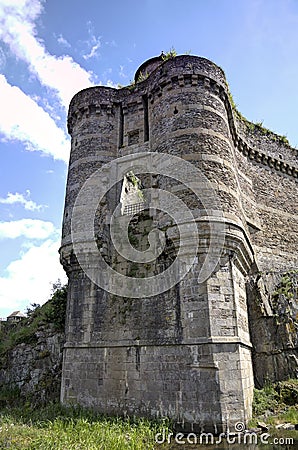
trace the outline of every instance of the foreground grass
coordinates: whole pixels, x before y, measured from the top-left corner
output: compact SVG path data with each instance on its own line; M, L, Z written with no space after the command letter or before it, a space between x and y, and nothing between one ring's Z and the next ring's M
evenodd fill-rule
M155 434L164 430L167 436L171 432L170 423L166 421L151 421L143 419L131 419L111 418L93 413L90 411L77 408L65 408L57 404L53 404L47 407L34 409L27 404L20 407L6 407L0 413L0 449L43 450L116 450L153 450L158 448L173 448L167 445L159 447L155 443ZM283 422L297 423L298 413L298 405L293 405L277 416L272 414L266 422L271 424ZM273 436L278 434L272 429L269 433ZM290 435L296 438L296 431Z
M51 404L46 407L33 408L29 402L25 403L16 397L13 392L2 392L1 402L3 407L0 411L0 449L45 450L150 450L156 449L155 436L165 430L165 434L169 435L172 431L170 422L165 420L151 421L145 419L113 418L80 408L66 408L58 404ZM269 433L273 436L278 434L274 426L279 423L291 422L293 424L298 424L298 380L290 380L267 385L261 390L255 390L255 394L253 407L254 417L250 424L251 428L257 426L259 419L271 426ZM291 435L296 438L297 432L293 431ZM165 445L161 448L173 448Z
M8 448L12 449L33 450L37 449L48 450L121 450L129 449L138 450L144 449L149 450L154 448L155 434L168 426L167 422L154 422L143 419L131 419L109 418L92 413L85 410L64 408L59 405L52 405L34 411L31 407L9 408L2 410L0 417L0 449Z

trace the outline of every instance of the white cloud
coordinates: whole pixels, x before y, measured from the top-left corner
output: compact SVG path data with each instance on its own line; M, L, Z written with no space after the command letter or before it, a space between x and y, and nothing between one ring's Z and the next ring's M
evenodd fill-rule
M42 10L42 5L40 1L36 0L0 0L0 37L9 47L12 53L19 58L27 63L31 72L37 76L41 84L49 87L55 90L63 105L67 108L73 95L82 89L92 85L93 74L85 70L68 55L57 57L52 55L47 52L42 41L37 38L34 22L40 14Z
M4 70L6 63L6 57L2 48L0 46L0 69L1 71Z
M94 32L94 28L90 20L89 22L88 20L87 24L89 39L85 42L90 50L89 49L89 53L82 55L85 60L89 59L93 57L97 57L99 56L99 52L98 52L101 46L101 36L95 36Z
M123 77L127 77L126 76L124 73L124 66L120 65L120 67L119 76Z
M20 237L24 237L30 239L35 239L42 240L47 239L56 232L56 230L52 222L39 220L35 219L20 219L20 220L0 222L0 239L14 239Z
M115 40L110 40L112 41L106 41L105 44L112 47L117 47L117 44Z
M16 86L11 86L7 81L4 75L0 75L0 95L2 106L0 109L0 131L7 140L18 140L23 142L28 150L32 151L37 150L45 154L66 162L68 162L70 146L69 141L65 134L56 124L49 114L42 109L39 105Z
M85 60L89 59L93 57L97 57L98 55L98 51L101 45L100 41L93 45L92 46L90 52L87 54L83 55L83 57Z
M26 190L26 194L17 193L17 192L14 194L9 192L6 198L0 198L0 203L3 204L18 204L18 203L24 206L25 210L34 211L39 211L45 208L45 205L38 205L37 203L30 199L30 190Z
M50 240L50 239L38 246L33 246L21 254L20 258L10 263L6 269L4 275L0 277L0 316L5 317L15 310L24 310L32 303L44 304L50 297L53 283L60 279L63 284L66 283L66 277L62 267L59 262L58 248L59 250L60 240Z
M62 45L68 48L72 47L71 46L69 42L61 35L63 34L60 34L57 38L57 42Z

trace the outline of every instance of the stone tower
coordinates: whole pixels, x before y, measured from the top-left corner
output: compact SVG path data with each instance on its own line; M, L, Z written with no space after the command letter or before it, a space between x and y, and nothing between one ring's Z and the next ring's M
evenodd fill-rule
M253 373L250 323L253 319L248 309L247 280L254 274L273 270L284 271L298 266L297 247L297 152L273 133L251 124L233 111L224 73L219 67L204 58L183 55L167 59L160 56L147 61L137 70L134 85L119 89L99 86L83 90L74 96L69 107L68 127L72 140L64 215L61 260L69 279L69 287L61 398L63 403L93 407L105 413L154 417L170 417L185 430L219 431L250 419L253 390ZM120 241L126 229L131 247L146 255L146 260L129 258L113 240L113 216L120 228L114 233ZM169 269L180 254L180 261L175 267L173 282L167 285L170 275L162 277L163 271ZM111 283L110 268L124 277ZM165 201L162 192L168 191Z

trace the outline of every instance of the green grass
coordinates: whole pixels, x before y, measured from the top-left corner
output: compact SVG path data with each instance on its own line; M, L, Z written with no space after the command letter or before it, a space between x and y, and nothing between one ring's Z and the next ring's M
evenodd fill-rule
M267 382L263 389L255 389L254 393L253 410L253 418L249 425L253 427L257 425L258 419L261 419L267 423L272 425L280 423L290 422L294 424L298 423L298 379L290 379L290 380L273 383Z
M273 385L266 385L262 390L254 389L253 414L255 416L259 416L268 412L272 413L277 412L279 405L279 398L278 394Z
M144 419L132 418L108 417L90 410L77 407L66 408L54 402L45 407L33 408L29 402L21 403L9 401L16 394L12 391L7 391L4 396L6 400L6 404L11 406L4 406L0 412L0 449L43 450L151 450L159 448L171 448L166 446L159 447L155 442L155 435L164 430L167 436L171 433L171 424L169 420L152 421ZM269 425L285 422L298 423L298 404L297 400L298 386L298 380L291 380L267 385L261 390L255 390L254 405L254 419L250 422L251 427L257 426L258 419L264 421ZM277 433L272 426L271 434Z
M0 449L4 448L28 450L93 450L97 449L106 450L123 450L127 449L138 450L145 450L154 449L155 434L168 426L166 421L155 422L144 419L133 419L109 418L86 410L73 408L68 410L59 405L53 404L47 407L34 410L28 405L17 408L4 409L0 415Z

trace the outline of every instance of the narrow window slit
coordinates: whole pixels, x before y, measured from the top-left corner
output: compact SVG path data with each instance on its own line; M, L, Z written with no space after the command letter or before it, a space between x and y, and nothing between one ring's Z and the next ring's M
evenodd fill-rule
M147 94L146 94L142 96L143 107L144 113L144 142L148 141L149 139L149 124L148 105L148 98Z
M122 104L120 102L119 109L119 139L118 148L120 148L123 146L124 132L124 117Z

